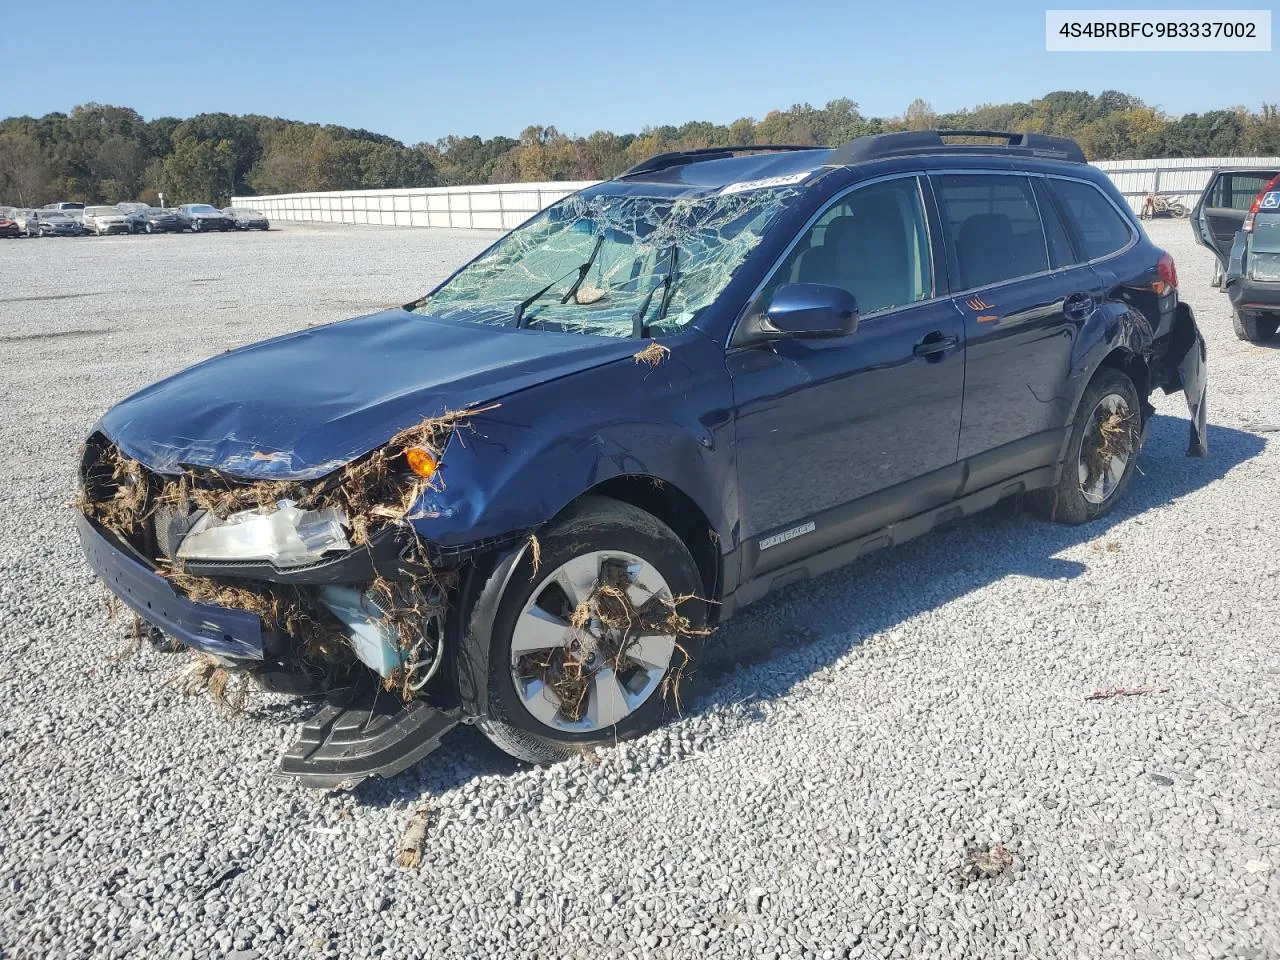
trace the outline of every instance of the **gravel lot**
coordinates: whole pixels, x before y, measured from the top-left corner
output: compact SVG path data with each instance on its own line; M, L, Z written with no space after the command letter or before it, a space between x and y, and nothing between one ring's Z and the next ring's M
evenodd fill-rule
M1046 525L1008 505L764 602L721 630L718 656L685 717L643 740L550 769L525 769L464 728L410 774L348 794L316 795L269 778L309 707L260 695L237 721L164 685L182 660L148 651L116 664L128 624L106 619L101 590L81 562L68 510L77 445L104 407L154 379L235 344L409 300L493 238L485 233L292 226L265 234L0 242L0 451L0 958L123 957L693 957L1280 957L1280 652L1277 645L1280 446L1258 424L1280 424L1280 351L1235 340L1225 297L1209 286L1210 260L1183 223L1154 223L1149 232L1171 252L1210 346L1210 458L1188 460L1183 398L1162 398L1129 498L1113 518L1077 529ZM421 868L396 868L398 838L419 806L431 812ZM995 879L961 880L967 854L999 842L1013 864ZM1166 691L1086 702L1093 690L1145 686Z

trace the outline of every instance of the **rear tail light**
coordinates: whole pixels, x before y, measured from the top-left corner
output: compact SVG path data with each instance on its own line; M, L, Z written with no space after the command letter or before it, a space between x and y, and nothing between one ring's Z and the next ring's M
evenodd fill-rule
M1252 232L1254 227L1255 218L1263 198L1269 192L1280 188L1280 174L1263 186L1253 200L1242 226L1242 230L1247 233Z
M1178 285L1178 279L1175 261L1169 253L1162 252L1158 262L1157 268L1160 280L1153 282L1153 288L1157 294L1163 294L1170 289L1176 289Z

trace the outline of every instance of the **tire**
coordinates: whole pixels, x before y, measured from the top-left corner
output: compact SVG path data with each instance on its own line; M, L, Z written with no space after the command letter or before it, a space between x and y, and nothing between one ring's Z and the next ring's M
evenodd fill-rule
M1233 327L1238 338L1245 341L1256 343L1261 343L1269 341L1274 337L1280 324L1280 317L1274 314L1266 314L1255 312L1247 312L1238 310L1233 313Z
M706 612L701 575L686 546L666 524L636 506L595 495L584 499L539 533L540 563L535 567L528 547L512 562L501 563L481 589L458 645L459 697L465 711L476 718L476 725L498 748L519 759L538 764L562 761L594 745L634 738L656 727L687 695L689 677L699 657ZM628 650L645 654L651 662L646 666L615 651L597 650L598 663L575 709L549 685L558 665L600 641L599 622L577 631L567 625L576 598L558 584L566 581L589 582L591 568L620 572L632 583L670 598L693 596L678 605L679 614L689 619L689 630L669 638L652 635ZM531 653L512 655L518 625L522 644ZM643 611L666 611L659 600L641 603ZM552 646L529 645L530 639L549 640ZM616 675L608 665L624 664ZM529 624L543 628L529 633Z
M1071 525L1086 523L1107 515L1121 498L1133 476L1141 444L1141 400L1131 379L1118 369L1104 367L1097 372L1084 393L1078 406L1059 480L1055 487L1034 492L1030 500L1032 508L1047 519ZM1105 419L1124 432L1112 434L1116 446L1127 453L1107 456L1098 452L1099 426ZM1100 460L1107 469L1098 470Z

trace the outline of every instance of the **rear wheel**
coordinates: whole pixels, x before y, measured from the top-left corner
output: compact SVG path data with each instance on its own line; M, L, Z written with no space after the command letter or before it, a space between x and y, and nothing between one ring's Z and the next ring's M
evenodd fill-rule
M1032 501L1033 508L1049 519L1068 524L1081 524L1108 514L1122 496L1133 474L1141 442L1141 404L1134 384L1127 375L1113 368L1102 368L1086 389L1078 408L1059 482L1054 488L1037 492Z
M1258 343L1269 341L1274 337L1280 324L1280 318L1275 314L1267 314L1255 312L1237 310L1234 314L1233 321L1234 330L1239 339L1251 342Z
M472 683L460 684L463 703L479 715L478 726L500 749L528 762L545 763L565 759L593 744L611 743L641 735L659 725L668 709L679 705L683 685L699 653L706 613L700 574L686 546L670 528L638 507L603 497L588 497L539 535L539 562L536 567L528 549L500 584L492 581L484 588L476 610L492 609L483 596L501 589L491 624L472 624L462 641L462 660L470 665ZM466 692L484 684L482 704Z

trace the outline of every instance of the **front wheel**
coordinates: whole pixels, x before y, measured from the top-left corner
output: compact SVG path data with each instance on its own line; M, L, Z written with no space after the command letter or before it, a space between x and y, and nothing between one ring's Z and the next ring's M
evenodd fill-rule
M1081 524L1107 515L1119 500L1131 479L1141 445L1141 403L1132 380L1120 370L1103 367L1086 389L1078 407L1059 481L1055 487L1036 492L1031 501L1037 512L1052 520L1068 524Z
M1266 314L1237 310L1233 316L1233 327L1238 338L1249 342L1260 343L1271 340L1275 335L1280 324L1280 319L1274 314Z
M635 506L603 497L587 497L538 535L538 564L529 548L507 572L502 566L483 589L460 647L460 698L486 736L505 752L528 762L547 763L565 759L593 745L636 737L658 726L667 710L678 707L705 633L706 610L700 573L685 544L665 523ZM493 610L490 624L476 620Z

